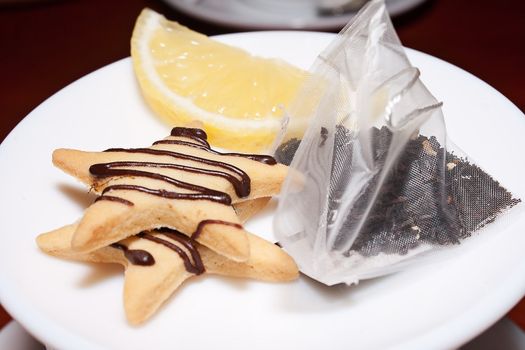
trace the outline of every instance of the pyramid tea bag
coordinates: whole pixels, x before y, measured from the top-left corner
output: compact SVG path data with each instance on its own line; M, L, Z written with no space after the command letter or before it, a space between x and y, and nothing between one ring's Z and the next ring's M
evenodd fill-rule
M396 34L382 0L369 2L318 58L310 70L310 76L287 113L292 117L274 152L278 160L291 166L292 171L283 187L274 221L275 232L280 243L296 260L302 272L328 285L340 283L355 283L361 279L384 275L401 269L416 260L460 243L475 231L494 220L503 211L517 204L519 200L449 143L440 104L420 81L418 68L412 67Z

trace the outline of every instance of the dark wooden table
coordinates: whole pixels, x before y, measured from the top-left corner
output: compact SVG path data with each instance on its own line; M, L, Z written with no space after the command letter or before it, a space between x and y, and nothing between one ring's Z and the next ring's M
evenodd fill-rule
M45 99L68 84L98 68L129 55L129 41L135 19L143 7L149 7L163 13L169 18L209 35L237 32L235 28L214 25L194 19L174 10L161 1L149 0L88 0L8 1L2 0L0 6L0 139L4 139L20 120ZM445 0L428 1L406 14L393 20L404 46L420 50L450 62L474 74L487 82L504 94L525 112L525 1L517 0L492 1L488 0L467 1ZM525 330L525 302L523 299L508 315ZM0 327L4 326L11 318L0 306Z

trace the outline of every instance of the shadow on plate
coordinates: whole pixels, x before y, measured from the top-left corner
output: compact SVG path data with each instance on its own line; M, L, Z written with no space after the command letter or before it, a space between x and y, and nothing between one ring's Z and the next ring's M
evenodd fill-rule
M57 187L60 192L64 194L80 207L84 209L90 206L98 196L95 193L88 191L84 188L79 187L67 184L59 184Z
M77 284L80 287L89 287L116 276L123 275L124 270L122 266L118 264L108 263L96 263L78 262L89 267L89 272L80 279Z

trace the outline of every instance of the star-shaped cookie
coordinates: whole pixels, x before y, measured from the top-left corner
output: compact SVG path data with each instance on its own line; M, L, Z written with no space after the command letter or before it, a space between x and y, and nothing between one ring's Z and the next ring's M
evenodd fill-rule
M182 283L190 277L204 273L209 273L230 276L280 282L294 280L298 275L298 269L293 259L275 245L252 234L247 234L250 250L249 258L243 262L233 261L196 242L187 236L171 229L159 229L142 233L106 247L87 253L79 253L71 249L70 244L78 225L74 224L39 236L37 242L40 248L47 253L59 257L84 261L122 264L125 268L124 299L125 312L129 322L136 325L145 322L177 288Z
M271 196L278 193L287 172L287 166L277 164L270 156L221 153L211 149L202 130L194 128L174 128L168 138L155 142L151 147L128 149L117 148L99 152L89 152L67 149L58 149L53 154L53 164L87 184L99 197L85 212L75 228L71 241L71 249L79 253L87 253L110 245L134 234L162 227L167 227L183 233L219 254L236 261L247 261L250 255L249 239L233 206L244 201Z

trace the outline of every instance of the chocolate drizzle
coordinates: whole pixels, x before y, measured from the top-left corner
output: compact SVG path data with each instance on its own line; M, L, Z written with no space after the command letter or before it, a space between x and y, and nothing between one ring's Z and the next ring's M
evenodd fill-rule
M200 186L177 180L164 175L144 171L129 169L115 169L115 167L127 167L125 166L144 167L170 168L196 173L223 177L231 182L239 197L245 197L249 195L250 191L250 178L244 171L232 165L221 162L193 156L165 150L151 149L146 148L130 149L115 148L106 150L106 152L118 152L148 154L163 156L168 156L180 159L189 160L229 170L239 176L240 180L230 174L220 171L166 163L138 162L118 162L94 164L89 169L92 175L101 178L119 176L135 176L148 177L167 182L175 186L198 192L207 196L205 199L219 202L227 205L231 204L231 199L229 195L225 193L216 191Z
M209 169L203 169L179 164L165 163L139 162L130 161L126 162L115 162L95 165L102 166L107 169L92 169L100 172L96 174L100 177L111 176L111 174L107 174L107 170L110 169L124 167L138 167L161 168L179 170L194 173L221 177L229 181L235 189L236 194L240 197L245 197L249 195L249 188L246 184L230 174L225 172ZM164 176L152 173L148 173L147 177L154 178L161 180L167 181L179 187L200 192L204 192L206 188L199 186L193 185ZM144 174L138 174L136 173L132 176L144 176Z
M171 169L223 178L231 183L237 196L241 198L249 196L251 184L249 176L242 170L232 165L219 161L162 149L140 148L129 149L121 148L111 148L104 152L120 152L169 157L208 165L224 170L200 168L192 166L179 164L135 161L124 161L95 164L91 166L89 170L92 175L98 178L103 178L124 176L143 177L159 180L196 193L180 193L172 191L148 188L135 185L115 185L106 187L101 195L97 200L107 200L121 203L132 207L133 202L114 196L106 195L107 192L114 190L132 190L172 199L203 200L208 200L227 205L231 204L231 197L226 193L217 191L204 187L181 181L168 176L152 172L128 168L158 168ZM157 141L152 145L165 144L174 144L197 148L218 155L243 157L270 165L277 164L272 156L263 155L232 153L222 153L211 149L207 141L207 136L203 129L176 127L171 130L171 136L178 137L183 137L196 142L169 139Z
M172 136L179 137L185 137L197 140L198 142L202 142L205 143L209 148L209 145L207 141L207 135L205 131L201 129L197 128L177 127L173 127L170 134Z
M111 202L116 202L129 206L133 206L134 204L134 203L125 199L119 197L106 195L104 196L100 196L95 199L95 202L102 200L113 201ZM103 193L107 192L107 187L103 192Z
M130 263L134 265L146 266L150 266L155 264L155 260L152 255L148 252L144 250L139 250L129 249L126 245L119 243L112 243L111 247L122 250L125 256Z
M216 151L212 149L207 141L207 135L204 130L200 129L192 128L174 127L171 132L171 136L178 137L187 137L192 139L202 144L198 145L192 143L176 140L163 140L155 142L154 144L179 144L193 147L204 146L199 148L205 150L213 154L220 155L231 156L244 157L256 161L269 165L273 165L277 164L276 160L272 156L266 155L249 154L235 153L223 153Z
M199 252L197 248L196 240L202 232L205 226L209 224L219 224L242 229L240 224L219 220L203 220L198 225L194 233L189 237L176 230L168 228L162 228L154 230L150 232L142 232L136 236L156 243L161 244L177 253L184 263L185 269L189 272L198 275L206 271ZM151 254L144 250L135 250L129 249L126 245L119 243L114 243L109 246L122 250L125 256L133 265L150 266L154 264L155 260ZM155 233L164 235L174 241L174 242L156 236Z
M201 149L213 154L217 155L228 156L243 157L269 165L274 165L278 163L272 156L266 155L249 154L237 153L229 153L219 152L214 150L210 148L209 144L206 145L202 144L198 144L190 142L179 140L166 139L164 140L160 140L153 143L153 145L164 144L174 144L192 147Z
M101 178L121 176L126 176L145 177L163 181L184 189L195 191L198 193L181 193L163 190L157 190L135 185L115 185L106 187L102 193L102 196L98 199L104 199L104 193L113 190L119 189L134 190L172 199L204 199L221 203L227 205L231 204L231 198L228 194L177 180L161 174L131 169L123 169L118 167L127 167L131 166L138 167L160 167L161 163L135 162L112 162L110 163L102 163L92 165L89 170L92 175ZM203 174L207 170L203 169Z
M198 275L206 271L194 239L183 234L178 231L167 228L162 228L149 232L142 232L136 236L162 245L174 251L182 259L186 270L190 273ZM122 250L127 260L133 265L150 266L155 263L155 259L149 252L142 250L129 249L126 245L119 243L112 243L111 247ZM155 233L164 235L173 241L158 237Z
M201 257L196 247L195 242L193 239L177 231L166 228L162 228L154 231L154 232L163 234L177 243L173 243L167 240L158 237L148 233L143 233L139 235L140 237L168 247L178 254L183 261L185 267L188 272L198 275L203 273L205 270ZM183 248L179 247L179 243Z
M208 165L225 169L239 176L241 182L243 187L243 193L245 193L244 197L250 193L250 178L244 171L232 165L222 162L208 159L166 150L143 148L128 149L120 148L114 148L104 151L107 152L120 152L131 153L146 154L172 157L178 159L188 160ZM196 169L192 172L201 173L205 173L205 169L190 167L188 168ZM162 163L149 163L155 166Z
M104 194L113 190L131 190L149 194L158 196L169 199L196 200L208 200L227 205L231 204L231 200L228 195L217 191L213 191L213 194L209 193L181 193L159 189L152 189L147 187L136 185L131 185L121 184L119 185L115 185L107 186L103 191L101 196L96 200L103 200L108 197L112 198L111 200L117 201L118 197L108 196ZM127 205L133 205L133 203L122 198L122 203L126 202L131 203Z
M230 206L232 199L228 194L205 187L178 180L169 176L145 169L170 169L192 173L219 177L229 181L232 185L238 197L242 198L250 195L250 178L244 171L232 165L219 161L162 149L152 148L136 148L132 149L118 148L112 148L104 152L119 152L167 157L189 161L213 167L215 169L202 168L186 165L163 162L141 161L118 161L91 165L89 171L95 178L102 179L116 177L141 177L161 181L191 192L183 193L161 189L155 189L143 186L130 184L117 184L106 186L96 201L105 200L116 202L130 206L134 205L132 201L108 194L113 191L124 190L136 191L169 199L198 200L208 200ZM189 273L200 274L204 272L204 266L196 246L195 240L201 235L206 225L215 224L223 225L243 229L240 224L220 220L208 219L200 222L194 232L189 237L175 230L165 228L139 234L138 237L166 246L176 252L183 261L186 269ZM207 141L207 134L202 129L176 127L172 129L171 136L187 138L189 140L176 140L170 139L158 141L152 145L165 144L179 145L197 148L216 155L243 157L269 165L277 164L272 156L234 153L222 153L211 149ZM124 244L115 243L110 246L122 250L129 261L135 265L151 265L156 262L151 254L142 250L130 250ZM161 238L159 234L165 235L170 240Z
M242 229L242 226L239 224L225 221L221 220L209 219L208 220L204 220L199 223L196 229L192 235L191 234L191 238L195 240L199 237L203 230L206 225L211 224L219 224L227 226L236 227L234 228Z

